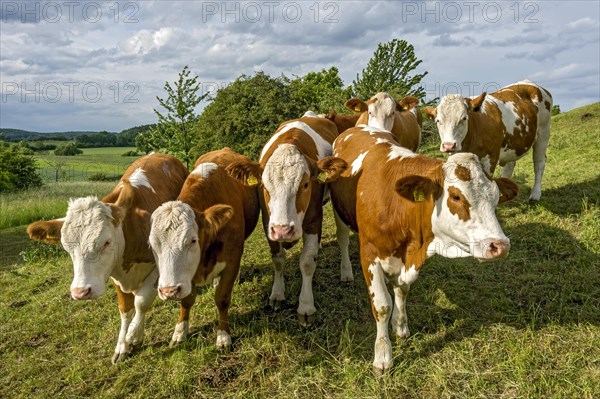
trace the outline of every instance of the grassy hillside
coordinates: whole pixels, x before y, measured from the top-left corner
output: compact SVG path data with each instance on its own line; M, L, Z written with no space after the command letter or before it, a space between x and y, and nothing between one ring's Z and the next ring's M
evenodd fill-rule
M472 259L432 258L426 263L410 292L407 309L412 337L394 343L395 366L391 375L375 380L371 373L375 327L358 261L356 237L351 238L351 254L356 282L342 284L339 280L339 257L330 205L326 207L325 229L314 282L317 322L307 330L298 325L295 312L301 280L298 268L299 247L290 251L285 274L287 305L277 312L265 306L271 288L272 274L267 244L259 227L250 238L245 250L239 284L235 287L230 315L234 348L230 353L215 350L216 318L212 287L202 287L191 318L191 339L174 349L168 347L178 308L176 303L156 301L147 318L146 340L139 351L120 365L110 366L120 321L112 289L95 302L75 302L68 295L73 270L68 257L43 245L32 245L26 252L29 263L6 262L0 270L0 348L3 372L0 376L0 397L55 397L290 398L600 398L600 169L600 102L554 117L542 200L531 206L527 200L534 176L530 154L516 164L515 177L522 189L516 201L498 207L498 216L513 245L508 259L493 263L479 263ZM34 207L22 197L2 197L2 207ZM70 194L66 191L45 196L66 199ZM40 194L39 203L48 200Z

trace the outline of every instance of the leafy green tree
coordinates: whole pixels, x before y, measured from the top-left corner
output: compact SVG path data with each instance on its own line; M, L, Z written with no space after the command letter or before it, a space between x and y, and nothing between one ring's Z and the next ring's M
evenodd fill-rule
M75 143L67 143L69 144L62 145L55 150L54 149L54 154L58 156L73 156L78 155L83 153L83 151L79 149Z
M163 99L157 96L160 106L166 110L166 115L154 109L158 119L156 127L138 135L143 137L136 141L140 150L145 152L149 147L156 150L161 149L182 159L188 168L194 160L194 148L197 144L198 138L194 131L194 126L197 119L195 112L196 106L207 97L209 93L199 94L200 84L197 76L191 77L187 64L172 87L169 82L165 82L164 88L167 93L167 98Z
M218 90L212 102L207 105L198 120L197 127L199 142L197 150L200 153L228 146L241 153L250 157L256 158L269 137L283 121L300 117L306 110L292 100L288 79L284 76L273 78L262 72L258 72L253 76L242 75L227 86Z
M310 72L302 77L298 77L290 82L290 87L292 100L296 103L300 109L309 110L319 113L328 113L332 108L339 112L345 111L344 102L352 96L351 87L345 88L342 80L339 76L339 70L335 67L331 67L327 70L324 69L319 72Z
M418 85L429 72L419 73L414 72L423 61L416 58L413 46L404 40L394 39L386 43L380 43L366 67L359 76L353 81L352 90L355 96L366 100L378 92L384 91L399 99L407 95L412 95L421 99L425 97L425 89Z
M553 105L552 109L551 110L551 116L557 115L561 113L560 106L560 105L556 104L558 105Z
M22 147L15 145L8 147L0 144L0 192L15 190L20 189L25 189L42 185L42 180L36 169L35 158L23 154Z

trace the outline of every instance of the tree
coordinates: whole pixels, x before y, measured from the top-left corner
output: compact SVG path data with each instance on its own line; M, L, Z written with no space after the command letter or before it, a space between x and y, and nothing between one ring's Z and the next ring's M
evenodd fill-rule
M367 99L379 92L386 92L398 99L409 94L421 99L425 97L425 89L417 86L429 72L411 74L423 61L416 58L413 46L404 40L394 39L386 43L380 43L367 65L353 82L352 89L354 95L362 99Z
M65 145L62 145L55 150L54 149L54 154L58 156L73 156L78 155L83 153L83 151L79 149L75 143L69 143Z
M140 150L145 152L149 147L156 150L161 149L182 159L188 168L194 159L193 150L198 140L194 130L194 126L197 119L195 112L196 106L207 97L209 93L199 94L200 86L197 75L191 78L187 64L179 75L178 81L174 82L174 88L169 82L165 82L164 88L168 96L165 100L157 96L160 106L166 110L166 115L154 109L158 119L157 126L144 133L140 133L136 139L136 144Z
M552 109L551 110L551 116L557 115L561 113L560 106L560 105L556 104L558 105L553 105Z
M292 100L297 103L300 109L309 110L319 113L327 113L332 109L341 112L345 111L344 102L350 98L352 94L350 87L344 89L344 85L339 75L339 70L335 67L331 67L327 70L324 69L319 72L310 72L302 77L298 77L290 82L290 87Z
M197 129L199 140L197 151L201 153L206 151L218 149L228 146L239 152L252 158L256 158L269 137L283 121L300 117L307 110L292 100L289 85L289 80L284 76L273 78L262 72L258 72L253 76L242 75L233 82L218 91L211 103L207 105L198 120Z
M35 159L22 153L20 146L14 145L7 147L0 145L0 192L18 189L25 189L42 185L42 180L36 169Z

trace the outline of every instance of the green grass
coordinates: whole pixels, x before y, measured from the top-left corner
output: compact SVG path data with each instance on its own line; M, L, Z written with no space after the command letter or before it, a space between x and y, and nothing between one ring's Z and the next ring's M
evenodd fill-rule
M306 330L298 325L295 314L301 282L298 266L299 247L290 251L285 273L287 305L277 312L265 307L273 280L268 249L260 227L246 244L239 284L235 286L230 314L234 347L229 353L216 350L214 288L202 288L191 317L191 337L175 350L167 347L176 319L178 304L157 300L147 316L146 342L136 354L117 366L109 365L120 323L113 289L94 302L75 302L68 297L72 268L68 256L53 254L42 247L28 250L31 262L7 265L0 272L0 350L3 371L0 375L0 397L55 397L294 398L600 398L600 174L596 165L600 156L600 104L594 104L554 117L542 201L532 206L526 201L534 178L530 155L516 164L515 177L522 189L517 199L498 208L498 216L513 245L508 259L496 263L479 263L472 259L429 259L409 295L407 309L412 337L394 343L394 367L391 375L376 380L371 373L375 327L358 261L356 237L351 238L351 254L355 275L355 283L339 283L339 258L330 206L326 207L323 243L314 280L317 323ZM1 230L9 235L20 226ZM581 119L588 112L593 117Z
M49 183L59 181L86 181L89 176L102 172L111 175L121 175L124 171L137 157L124 157L120 155L131 150L135 150L135 147L105 147L101 148L82 148L83 154L75 156L56 156L51 152L41 155L36 155L38 170L44 182ZM57 172L57 165L62 163L60 170Z

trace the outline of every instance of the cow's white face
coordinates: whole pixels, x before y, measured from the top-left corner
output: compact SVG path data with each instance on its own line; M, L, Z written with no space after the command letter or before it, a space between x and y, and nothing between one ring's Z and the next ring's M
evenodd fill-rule
M461 153L450 156L444 167L444 175L443 194L436 200L435 209L432 215L432 230L436 238L430 247L431 251L446 257L465 257L470 256L487 260L501 258L507 255L511 244L503 231L496 217L495 209L500 197L500 191L497 184L485 174L477 156L469 153Z
M467 134L468 128L468 105L463 96L454 94L443 97L436 110L435 120L441 140L440 151L445 152L457 152L461 151L461 144Z
M265 201L269 215L268 234L269 239L273 241L295 241L301 237L303 231L302 227L304 216L309 205L312 191L311 173L307 161L300 151L292 144L281 144L273 153L267 162L262 173L263 192L265 197Z
M151 229L149 241L153 251L159 272L158 292L160 299L182 299L191 293L193 279L201 259L199 230L194 211L189 205L179 201L171 201L165 203L155 210L151 218Z
M117 207L105 204L94 197L86 197L69 201L67 213L61 232L61 242L66 251L70 254L74 269L74 276L71 286L71 294L74 299L93 299L103 294L105 290L105 285L115 267L119 267L122 263L125 246L125 240L122 228L122 215Z
M388 131L392 130L394 123L396 104L395 100L387 93L378 93L367 102L368 106L368 125L371 126Z

